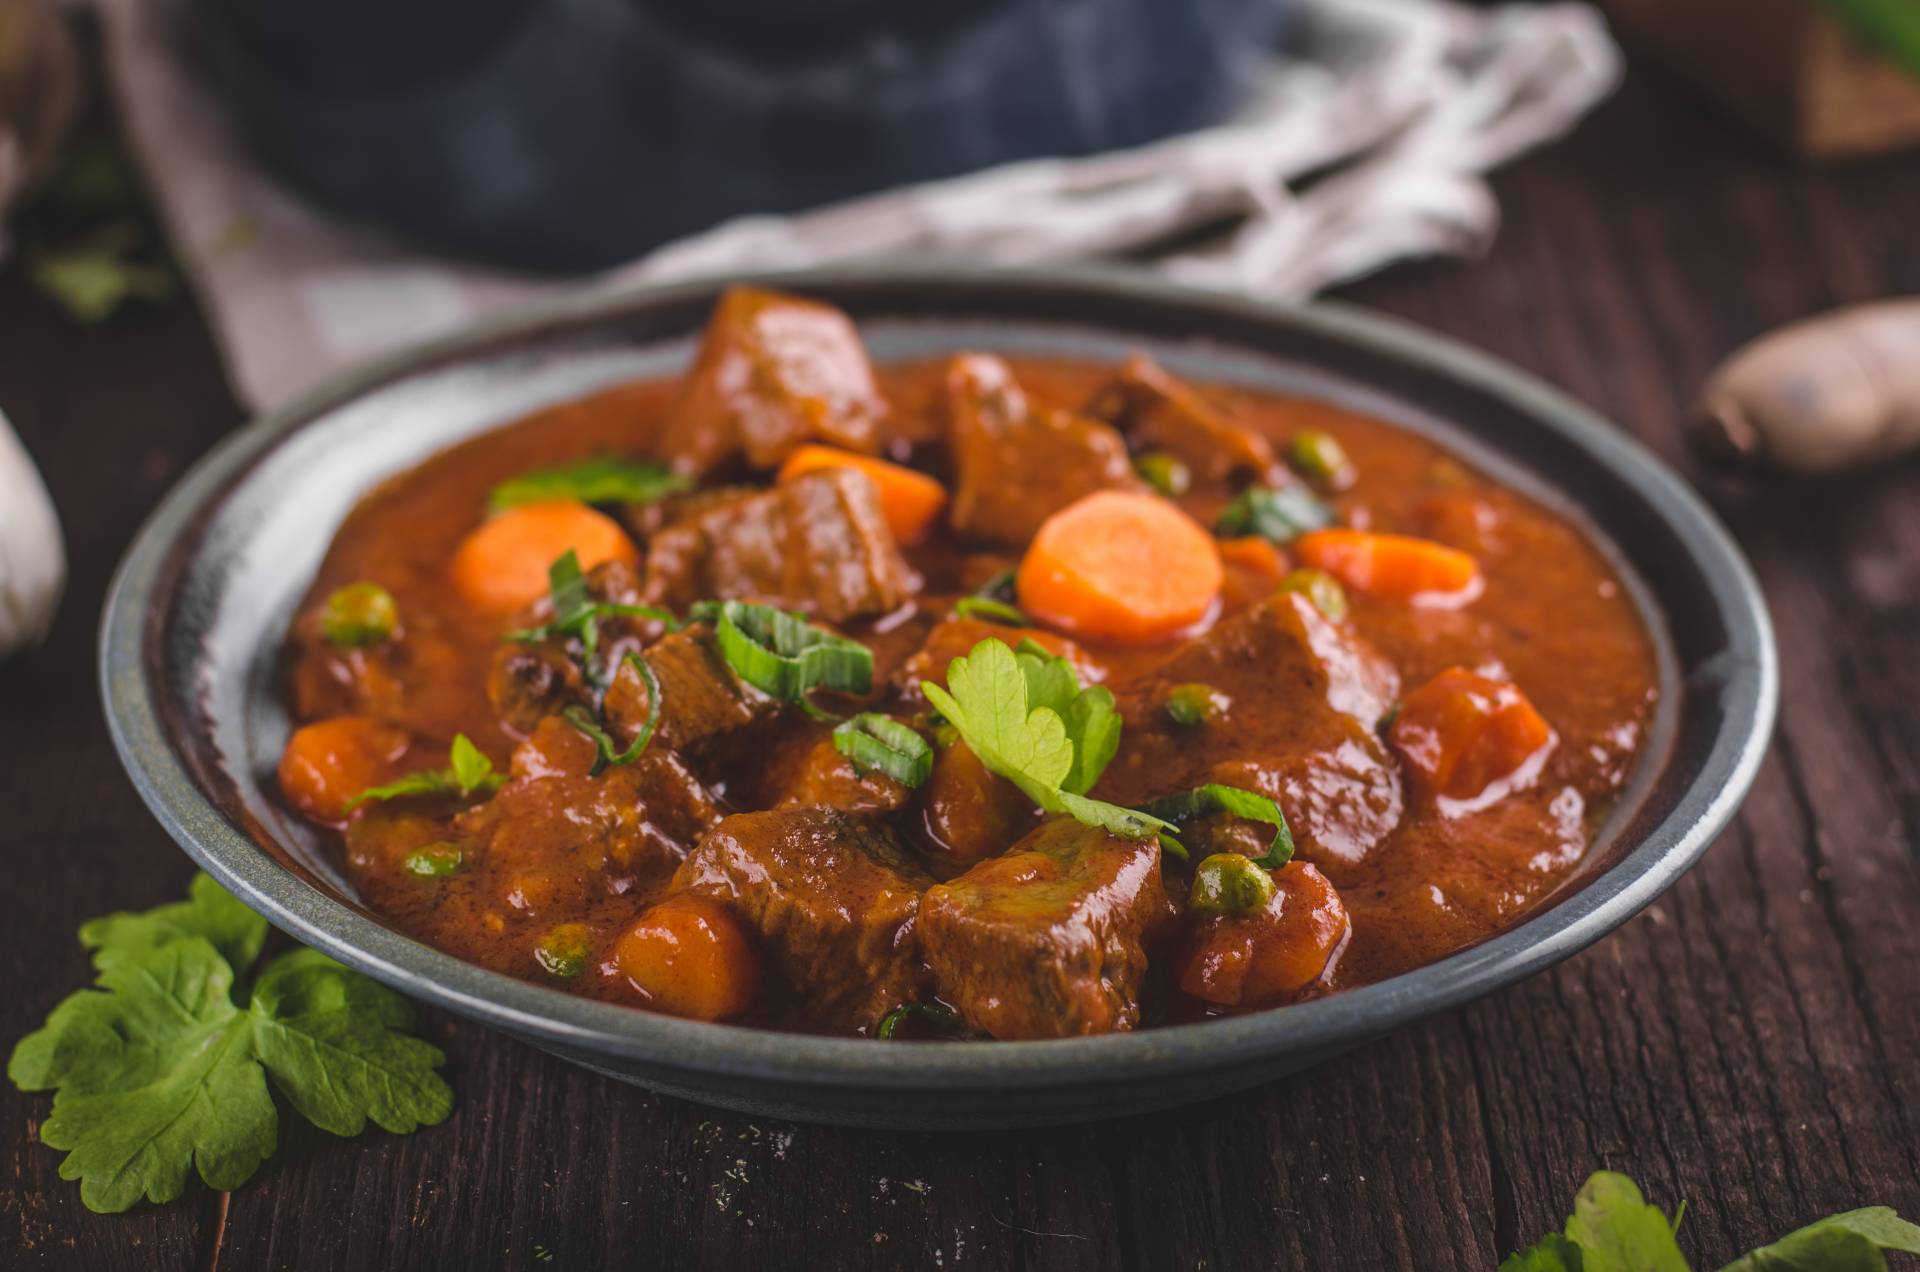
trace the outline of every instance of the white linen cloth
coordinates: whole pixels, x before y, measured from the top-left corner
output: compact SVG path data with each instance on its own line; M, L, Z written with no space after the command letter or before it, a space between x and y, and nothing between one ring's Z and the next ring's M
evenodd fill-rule
M1498 226L1498 208L1480 173L1568 130L1618 82L1621 58L1596 11L1579 2L1469 9L1435 0L1296 0L1288 34L1234 118L1215 126L1132 150L1081 158L1030 160L787 216L747 216L660 248L623 267L569 280L531 278L434 258L319 212L273 180L246 154L209 93L177 59L171 38L182 0L98 0L117 103L181 260L209 315L237 394L255 408L277 404L345 364L528 302L672 279L887 257L961 257L986 264L1066 263L1125 254L1227 221L1229 232L1140 262L1180 281L1277 297L1302 297L1407 256L1482 251Z

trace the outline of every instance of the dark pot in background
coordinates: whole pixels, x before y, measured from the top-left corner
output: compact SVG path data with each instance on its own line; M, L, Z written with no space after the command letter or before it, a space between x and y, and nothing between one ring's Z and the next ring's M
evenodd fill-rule
M1274 41L1285 0L953 0L934 15L872 0L358 0L193 0L194 42L206 71L255 152L281 177L332 209L449 253L522 268L568 272L614 265L661 243L743 213L788 211L1024 157L1085 154L1141 143L1206 123L1232 104L1241 68Z

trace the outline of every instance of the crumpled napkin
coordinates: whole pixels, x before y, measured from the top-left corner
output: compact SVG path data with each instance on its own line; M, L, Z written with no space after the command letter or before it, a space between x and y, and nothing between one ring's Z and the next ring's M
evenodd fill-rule
M1618 83L1621 58L1596 11L1580 2L1470 9L1436 0L1297 0L1287 40L1256 78L1257 89L1229 121L1138 149L1075 159L1026 161L794 215L743 217L599 274L570 280L532 279L424 256L371 232L336 222L276 183L244 151L209 94L184 68L172 41L184 0L100 0L111 76L123 117L182 260L211 320L237 393L256 408L280 402L346 364L526 303L674 279L889 257L959 257L985 264L1057 264L1123 256L1190 284L1285 298L1302 297L1409 255L1478 253L1498 228L1498 207L1480 174L1568 130ZM1155 255L1150 248L1225 224L1229 230Z

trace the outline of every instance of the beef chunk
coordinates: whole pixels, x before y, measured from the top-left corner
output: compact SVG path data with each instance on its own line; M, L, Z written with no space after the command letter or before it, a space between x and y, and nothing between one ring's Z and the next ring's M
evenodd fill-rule
M661 448L679 471L699 477L740 456L756 468L774 468L799 444L816 440L867 454L878 451L886 408L878 392L867 356L852 322L838 309L789 295L736 286L719 300L692 368L665 427Z
M571 705L585 705L590 701L585 680L577 664L557 643L523 644L503 643L494 653L487 681L487 694L498 718L509 729L522 736L530 734L543 718L557 715Z
M592 742L561 720L549 718L514 754L511 778L493 798L458 815L453 822L453 836L496 881L505 904L533 915L564 897L577 900L605 893L607 876L666 876L720 816L712 796L675 754L653 748L632 762L588 777L594 751Z
M1050 514L1097 490L1138 488L1124 440L1114 429L1096 420L1031 403L1002 359L988 355L967 354L954 357L947 370L946 391L949 437L957 477L949 521L961 533L1018 547L1026 544Z
M756 754L755 771L740 773L730 791L737 792L736 801L744 806L783 808L823 804L855 813L888 813L904 805L909 794L908 787L879 771L863 774L834 746L832 725L794 715L782 720L776 732Z
M673 887L726 900L759 935L770 962L821 1022L844 1028L870 1027L895 1006L919 997L925 977L912 936L921 893L930 881L910 859L890 829L835 808L805 807L734 815L716 825L676 873Z
M1342 867L1356 865L1394 829L1404 805L1399 771L1375 731L1398 688L1392 668L1350 631L1329 621L1311 602L1296 593L1281 593L1223 623L1147 676L1118 689L1128 746L1105 773L1095 794L1128 805L1214 781L1261 792L1281 805L1303 855L1340 881ZM1178 725L1166 713L1167 694L1175 685L1204 683L1224 705L1219 719L1196 725Z
M1262 481L1279 476L1275 454L1267 438L1240 424L1198 392L1144 356L1135 354L1126 361L1113 385L1090 403L1089 412L1118 426L1136 449L1165 451L1181 459L1198 478L1216 482L1240 475Z
M834 622L894 610L918 589L919 581L900 555L869 477L849 469L811 472L770 490L718 503L661 531L649 545L647 594L654 603L683 608L701 599L751 599L808 610Z
M964 741L956 741L940 749L927 782L917 793L918 828L927 859L938 876L949 877L988 857L1000 853L1032 828L1038 813L1030 798L1009 780L991 772Z
M699 756L711 754L727 738L774 713L774 701L738 678L717 648L711 628L700 625L666 635L645 649L642 655L661 687L661 720L651 745ZM630 664L621 661L605 694L602 709L608 728L624 745L637 736L649 716L650 704L646 682Z
M1004 854L928 891L921 905L920 940L941 996L958 1008L968 1025L1002 1039L1047 1038L1128 1030L1139 1020L1138 992L1147 962L1142 938L1167 911L1157 840L1127 840L1063 817L1043 823Z

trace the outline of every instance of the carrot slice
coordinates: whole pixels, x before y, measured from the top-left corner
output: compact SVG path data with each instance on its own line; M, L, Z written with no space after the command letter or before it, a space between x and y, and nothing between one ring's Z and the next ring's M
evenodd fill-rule
M1512 789L1554 742L1553 731L1516 686L1454 666L1407 695L1386 737L1405 762L1415 785L1427 793L1464 806L1460 812L1492 802Z
M718 902L696 894L683 894L666 899L649 910L619 939L614 952L616 966L651 1008L674 1015L709 1021L737 1016L751 1006L759 978L759 960L749 937L733 914Z
M1039 528L1018 570L1016 584L1021 607L1030 615L1076 635L1125 643L1149 643L1165 640L1201 621L1215 604L1223 582L1223 571L1215 540L1186 514L1156 495L1105 490L1086 496L1048 518Z
M898 541L905 546L923 541L948 501L947 491L939 482L915 470L889 462L822 445L808 444L797 447L780 467L777 480L783 484L804 473L824 469L845 468L863 473L875 484L883 514Z
M532 603L547 593L549 566L571 549L585 571L614 559L633 566L639 558L633 542L617 522L583 504L569 500L521 505L495 515L467 535L455 549L451 566L453 582L465 601L488 613L512 613Z
M1302 534L1292 545L1295 555L1306 566L1328 572L1353 591L1383 599L1442 605L1457 605L1472 600L1478 593L1481 577L1474 557L1430 540L1406 536L1345 529L1325 529Z
M322 824L345 821L348 803L363 791L399 777L399 763L410 745L408 733L370 717L340 716L309 723L292 733L278 763L278 779L284 798L305 816Z

